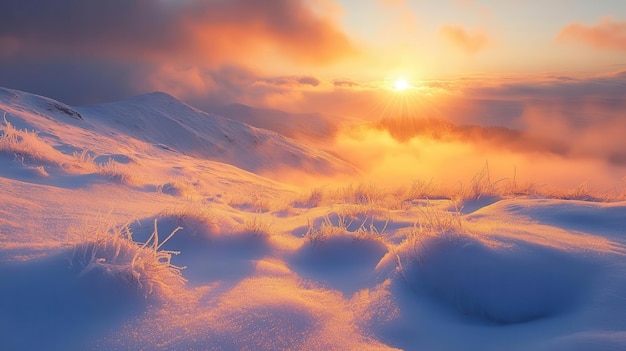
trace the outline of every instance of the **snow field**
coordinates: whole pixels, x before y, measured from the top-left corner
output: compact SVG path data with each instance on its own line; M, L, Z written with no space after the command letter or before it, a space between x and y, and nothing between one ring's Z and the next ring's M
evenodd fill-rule
M141 349L158 350L390 350L394 349L461 350L620 350L626 343L626 202L597 202L608 197L584 187L560 195L548 190L518 185L513 179L491 180L488 166L468 183L447 187L421 181L391 189L374 184L322 186L309 190L265 178L232 165L248 162L235 156L241 153L264 160L248 166L250 171L262 164L318 167L320 161L336 171L344 166L328 155L290 144L297 157L289 162L262 148L293 143L287 139L216 117L214 121L221 134L190 128L195 119L208 116L160 93L110 105L74 108L44 98L0 88L3 110L7 112L0 138L0 347L9 350L87 350ZM231 154L211 154L230 144L227 135L242 149ZM149 123L153 117L168 123L168 133ZM214 138L215 148L206 149L195 142ZM238 142L257 132L259 144ZM320 174L326 177L328 168L321 167Z

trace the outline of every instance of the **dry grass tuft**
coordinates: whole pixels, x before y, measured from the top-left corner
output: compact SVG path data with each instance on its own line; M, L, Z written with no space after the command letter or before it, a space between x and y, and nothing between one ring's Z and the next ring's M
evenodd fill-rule
M34 163L48 165L62 165L66 157L60 152L41 140L35 131L21 130L16 129L11 123L6 120L6 114L0 130L0 153L5 153L13 155L24 164L27 163Z
M153 233L145 243L138 243L133 241L131 232L128 225L109 229L105 232L98 232L95 239L82 242L75 245L72 260L72 264L82 268L79 275L82 276L97 271L110 275L142 290L146 296L153 295L160 297L171 297L177 288L183 285L186 281L181 274L182 267L175 266L171 262L172 256L181 253L176 251L163 250L162 246L182 228L178 227L167 236L164 240L160 241L156 218Z

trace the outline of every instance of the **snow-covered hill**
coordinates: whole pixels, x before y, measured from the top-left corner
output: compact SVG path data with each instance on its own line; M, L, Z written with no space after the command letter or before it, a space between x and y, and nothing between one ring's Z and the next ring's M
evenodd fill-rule
M230 104L228 105L219 105L207 106L206 110L256 127L271 130L283 135L299 140L305 141L312 144L326 143L333 138L339 127L337 123L336 119L331 119L318 113L302 113L296 114L274 109L266 109L256 108L241 104Z
M84 115L107 125L110 129L122 132L139 139L194 157L220 161L249 171L258 172L280 168L289 169L296 169L306 172L329 175L339 172L350 172L355 170L350 165L324 152L302 145L274 132L249 126L240 122L198 110L164 93L156 92L113 103L77 108Z
M298 143L274 132L249 126L247 124L198 110L164 93L157 92L140 96L117 102L83 107L71 107L54 100L14 90L0 89L0 108L9 113L8 120L19 128L23 127L49 133L61 142L66 136L56 135L50 128L48 120L54 120L56 125L66 124L70 127L78 128L83 133L97 134L110 138L109 142L123 144L128 138L147 143L178 154L226 163L251 172L276 174L277 170L296 171L311 174L332 175L338 173L352 173L357 170L345 162L327 153Z

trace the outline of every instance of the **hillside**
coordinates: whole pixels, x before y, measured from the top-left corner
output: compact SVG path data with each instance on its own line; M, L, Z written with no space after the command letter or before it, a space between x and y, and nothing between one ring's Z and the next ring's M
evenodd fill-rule
M62 144L67 136L56 135L47 124L51 119L57 127L77 128L70 138L76 134L92 134L95 139L109 138L107 142L122 145L129 139L145 143L182 155L226 163L245 170L262 174L267 171L275 174L278 169L309 174L327 175L356 172L355 168L327 153L297 143L290 139L271 131L256 128L240 122L198 110L164 93L152 93L117 102L81 107L71 107L54 100L14 90L2 89L0 93L0 108L7 112L7 119L16 126L49 133L41 136L55 139ZM70 141L65 147L72 147Z
M337 132L338 128L337 122L333 123L331 119L318 113L301 113L297 114L273 109L266 109L256 108L241 104L230 104L228 105L219 105L209 106L205 109L211 111L223 116L260 128L271 130L294 139L300 140L314 144L322 144L331 140Z

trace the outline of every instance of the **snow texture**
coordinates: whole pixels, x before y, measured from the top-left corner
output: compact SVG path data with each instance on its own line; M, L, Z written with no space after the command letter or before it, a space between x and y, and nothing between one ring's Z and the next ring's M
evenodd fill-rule
M552 350L626 350L626 204L503 196L467 200L463 210L451 199L399 201L397 206L386 206L373 189L361 188L357 191L372 193L349 202L314 191L306 198L299 197L300 188L265 176L265 170L327 175L356 172L352 166L327 153L272 132L194 109L161 92L103 105L74 107L43 97L8 89L0 90L0 203L0 350L15 350Z

